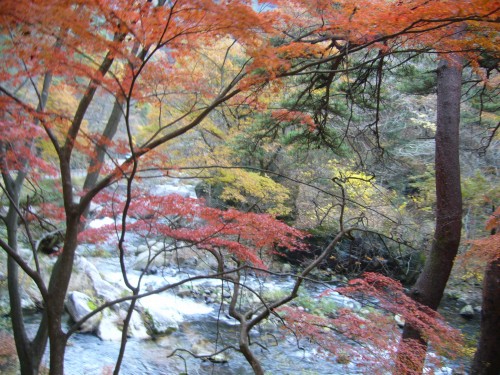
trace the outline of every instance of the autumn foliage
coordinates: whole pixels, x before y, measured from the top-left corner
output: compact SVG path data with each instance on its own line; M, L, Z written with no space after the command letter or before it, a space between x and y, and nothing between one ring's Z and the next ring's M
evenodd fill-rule
M488 219L484 229L492 234L487 236L468 241L469 249L458 257L458 263L460 267L466 271L466 275L482 279L482 274L487 264L496 261L500 256L500 208L497 208Z
M472 247L468 255L487 262L495 260L500 257L500 208L497 208L495 212L490 216L486 223L485 229L493 234L492 235L484 238L472 241Z
M34 342L24 331L21 303L13 307L18 353L26 374L37 371L49 337L52 375L64 374L64 353L68 337L60 323L77 247L82 242L116 241L122 267L128 233L134 232L144 240L164 238L185 242L219 257L220 251L236 262L265 269L262 253L271 254L279 247L301 251L303 234L268 215L209 208L201 201L176 195L158 196L139 188L140 177L154 170L164 177L181 166L173 162L175 140L200 127L222 141L225 136L218 126L215 110L224 105L239 119L234 108L243 107L248 111L265 112L273 102L260 97L264 91L268 98L283 87L278 80L297 75L315 74L325 65L329 74L341 74L347 83L353 68L348 65L353 53L363 52L367 61L402 52L460 53L478 71L484 51L498 53L498 1L404 0L340 0L336 1L272 0L267 2L195 0L163 1L99 0L47 0L43 1L3 0L0 9L0 167L9 215L9 243L2 242L2 248L8 253L11 275L17 274L19 265L37 284L46 308L47 325L41 323ZM287 307L282 309L291 328L317 342L328 353L347 355L354 363L380 363L380 372L391 368L400 333L392 319L395 313L415 327L439 355L452 355L459 336L446 328L437 314L408 298L399 283L375 274L367 274L341 290L345 295L361 298L386 310L387 315L370 311L357 315L342 309L329 316L316 316ZM47 283L37 266L26 264L17 252L18 221L23 223L25 232L30 235L28 223L37 218L41 228L60 226L65 230L65 246ZM246 203L238 185L251 178L251 193L258 201L270 186L280 201L267 212L280 213L289 193L282 187L270 184L266 176L240 172L229 177L220 172L219 181L230 178L234 186L225 191L226 196ZM312 133L320 131L318 116L295 109L276 109L269 115L276 123L297 125ZM27 185L31 194L41 196L39 182L50 184L50 193L56 196L33 207L25 193L26 212L20 209L21 192ZM91 215L114 218L115 223L99 228L85 228L91 202L101 206ZM474 245L492 256L498 256L498 234ZM118 140L107 127L113 117L101 102L113 102L117 110L115 125L121 129ZM88 175L98 173L96 181L83 189L77 172ZM408 343L408 358L419 357L419 344ZM227 158L229 153L218 154L207 141L210 154ZM148 124L139 123L143 112L149 113ZM330 339L337 333L346 338L346 343ZM175 160L193 161L199 158L197 154ZM100 110L105 113L97 119L88 114ZM136 297L140 288L127 285ZM97 160L98 153L106 154L106 161ZM126 193L119 195L115 192L125 187ZM242 327L247 318L241 314ZM222 166L231 167L226 159Z
M175 241L183 241L204 250L212 252L224 250L235 257L240 261L259 268L267 268L261 256L275 254L278 248L285 248L291 251L304 249L303 245L300 240L305 236L302 232L287 225L268 214L245 213L233 209L223 210L207 207L202 200L187 198L174 194L163 196L154 196L138 189L134 194L128 215L132 218L126 229L148 240L169 238ZM121 230L121 224L114 223L97 229L89 228L79 234L86 242L100 242L112 239L114 233ZM100 214L109 217L115 217L122 212L122 204L118 203L104 207Z
M384 44L388 40L401 37L399 47L406 45L427 45L439 51L464 50L476 51L477 44L482 46L486 49L496 50L495 41L498 36L495 32L498 26L494 24L499 10L499 1L478 0L467 1L442 0L438 1L416 0L391 1L379 0L339 0L333 7L331 1L318 1L311 3L300 1L287 1L282 8L287 23L302 26L310 31L300 42L310 41L323 42L318 39L314 40L312 35L323 35L323 41L335 39L349 41L355 46L369 43L385 52L389 52L391 45ZM458 41L448 37L458 22L466 22L470 33L464 40ZM324 21L316 24L310 21L315 19ZM490 28L480 22L491 22Z
M360 278L351 280L346 286L334 290L361 302L363 308L357 312L351 309L338 309L322 317L296 308L286 307L281 309L288 327L298 334L299 338L306 338L319 345L326 358L342 363L351 364L377 374L384 374L394 370L398 352L405 351L407 359L417 361L426 351L426 347L415 341L400 343L401 333L395 320L395 316L416 328L429 342L433 352L428 357L429 371L443 364L443 358L454 358L461 353L463 342L461 335L458 330L451 328L437 312L415 301L407 295L399 282L376 273L366 273ZM400 373L410 373L411 363L405 364L398 363ZM322 298L328 298L329 291L323 293Z

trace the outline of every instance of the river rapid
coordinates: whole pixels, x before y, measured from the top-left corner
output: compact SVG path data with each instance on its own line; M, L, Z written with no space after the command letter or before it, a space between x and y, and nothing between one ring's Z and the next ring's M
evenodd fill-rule
M173 317L179 322L179 328L171 334L147 340L129 338L124 360L120 373L126 375L175 375L179 374L202 375L252 375L253 371L242 355L234 350L226 351L222 360L214 362L193 357L187 352L181 350L172 355L176 349L184 349L195 351L195 346L202 345L217 349L232 345L237 347L238 337L238 323L228 316L225 305L178 295L170 291L148 297L140 302L141 306L146 308L154 306ZM370 373L370 366L365 363L338 363L335 359L329 360L322 355L316 346L306 340L298 340L293 334L288 334L274 324L265 324L252 330L252 340L261 344L252 346L267 374L280 375L325 375L366 374ZM70 338L65 357L65 375L87 374L92 375L111 374L119 351L120 342L100 340L95 334L76 333ZM107 280L117 283L122 279L119 266L114 258L90 258ZM174 268L164 270L162 275L146 275L143 280L144 287L156 287L177 281L186 276ZM253 289L264 287L268 290L288 290L294 281L290 278L268 277L264 285L258 278L249 277L246 281ZM316 299L328 286L308 283L302 292ZM221 283L217 280L202 280L192 283L199 290L210 290ZM337 305L358 308L357 302L337 294L333 294ZM445 367L434 370L436 374L452 374L454 368L460 367L460 363L450 363ZM139 277L140 271L130 271L132 283ZM40 317L34 314L31 319L34 329ZM200 271L193 270L188 273L192 276ZM69 326L70 322L69 315L65 320Z
M168 315L178 323L178 329L167 335L146 339L129 338L120 373L126 375L165 375L188 374L240 375L253 374L252 369L241 354L234 350L229 350L212 360L196 358L181 349L202 353L207 348L218 350L227 346L238 346L238 322L228 316L227 303L221 302L229 297L214 298L210 295L214 288L226 287L230 293L231 285L222 286L220 280L204 280L189 283L188 287L198 291L198 296L181 295L175 289L145 298L138 303L142 308ZM323 357L318 347L306 340L298 340L296 336L280 328L276 322L268 322L254 328L251 333L252 341L260 344L251 346L268 375L274 375L324 375L365 374L370 373L370 365L352 362L343 363ZM94 333L76 333L69 340L65 360L65 375L92 375L111 374L119 351L120 342L100 340ZM151 290L202 273L199 269L180 268L172 266L144 276L141 282L141 290ZM119 263L116 257L91 257L86 252L89 247L82 247L78 254L94 265L106 281L115 285L124 285ZM245 278L245 284L262 293L286 293L295 281L290 277L267 276L264 281L255 275ZM185 196L195 197L194 186L185 184L176 178L164 183L155 183L153 194L160 195L179 193ZM307 283L301 292L314 300L329 287L334 289L335 285ZM360 309L359 303L334 292L330 297L334 300L336 306ZM133 270L134 255L130 254L126 259L131 284L138 282L141 270ZM100 217L89 224L95 228L109 223L113 219ZM451 374L455 365L451 363L446 367L434 370L436 374ZM34 330L39 320L39 315L31 315L29 324ZM115 249L109 248L107 252L112 253ZM135 240L132 234L128 241ZM70 325L70 317L65 321Z
M179 329L168 335L146 340L129 338L125 356L120 373L127 375L146 374L150 375L199 374L234 375L253 374L252 369L241 354L232 350L226 351L222 360L214 362L195 358L188 353L182 350L173 355L174 349L184 349L195 351L194 347L201 344L218 350L225 346L238 346L238 322L228 316L226 306L212 301L205 302L192 298L179 296L172 292L168 291L142 299L140 305L145 308L158 308L179 322ZM271 323L253 330L251 338L262 346L252 346L267 374L364 374L367 368L358 368L355 363L345 364L328 361L318 354L318 349L306 340L298 341L295 336L287 334ZM120 343L116 341L105 341L90 333L76 333L70 338L65 357L65 374L70 375L111 373L117 358ZM173 268L164 270L162 275L146 275L142 282L145 288L156 287L181 280L185 275ZM115 259L105 258L87 258L94 263L106 279L118 284L121 278L119 266ZM268 277L265 284L267 290L289 289L293 282L291 278ZM192 283L199 290L210 290L221 283L217 280L202 280ZM260 279L248 277L246 283L253 288L263 290L263 285ZM312 284L306 290L313 296L318 296L322 289ZM39 320L39 315L32 315L30 321L34 331ZM140 275L140 271L130 271L130 281L135 282ZM338 302L357 303L347 298L336 295ZM196 275L200 271L190 270L189 276ZM67 326L71 323L68 315L65 319Z

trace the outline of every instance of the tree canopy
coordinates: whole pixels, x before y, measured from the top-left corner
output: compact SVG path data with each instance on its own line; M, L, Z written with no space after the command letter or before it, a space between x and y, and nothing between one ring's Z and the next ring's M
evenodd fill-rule
M416 346L393 351L392 357L406 374L419 368L428 338L444 354L450 342L439 342L445 331L433 309L439 304L456 252L461 235L462 195L470 222L465 227L468 237L475 237L481 221L498 202L497 172L489 159L481 159L479 175L467 170L462 194L460 190L459 137L460 106L468 131L466 147L483 156L498 144L499 1L484 0L460 1L439 0L235 1L192 0L158 1L102 0L80 1L56 0L38 1L4 0L0 12L0 151L2 235L0 245L6 254L12 328L23 375L38 373L48 339L50 343L50 374L63 374L66 341L84 321L65 331L60 322L78 248L81 243L112 241L130 301L124 322L123 341L114 373L119 373L135 304L143 296L142 275L137 283L128 276L129 237L137 236L150 248L150 240L168 239L191 245L213 257L216 266L202 278L219 279L232 284L229 313L240 325L239 349L257 375L264 371L251 347L250 330L275 313L297 331L316 338L320 346L335 353L321 338L322 333L350 328L349 339L381 346L378 336L390 322L378 313L372 332L354 330L365 318L341 312L336 316L311 316L286 305L298 296L300 287L315 269L337 263L339 268L388 270L389 264L408 275L423 264L413 250L434 243L424 254L426 269L446 269L430 302L421 281L408 298L399 283L370 272L339 291L350 296L368 295L388 303L382 307L405 318L423 352L408 356ZM301 257L290 290L283 298L260 298L257 307L237 303L243 296L245 272L271 272L276 254L308 253L306 230L329 235L320 251ZM35 337L27 336L20 295L19 271L29 276L42 296L43 314ZM154 194L149 181L159 178L197 178L200 198ZM53 249L58 259L47 280L42 273L37 245L48 233L59 233L61 243ZM359 232L376 237L369 252L346 256L343 246L355 246ZM492 262L498 254L497 235L474 242ZM453 190L457 199L450 203L457 226L448 230L449 213L441 195ZM114 223L97 229L86 225L98 216L112 218ZM454 235L452 244L442 242L443 233ZM30 247L31 259L23 257L21 247ZM116 302L108 302L90 315L112 306ZM428 223L437 216L434 235ZM438 264L435 254L449 255ZM429 160L436 144L436 162ZM494 216L487 228L499 223Z

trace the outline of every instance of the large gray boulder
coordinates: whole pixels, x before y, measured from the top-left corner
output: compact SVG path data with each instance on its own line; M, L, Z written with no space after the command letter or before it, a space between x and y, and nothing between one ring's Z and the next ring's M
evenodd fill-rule
M217 262L213 255L208 252L178 241L175 245L171 244L168 248L164 248L158 244L151 247L144 251L138 253L133 265L134 270L144 271L149 274L154 273L166 266L175 266L188 269L209 270L217 270ZM144 247L138 247L138 249L144 249Z
M142 271L146 271L146 273L154 273L154 270L157 270L167 266L170 264L172 253L159 248L155 246L150 249L146 249L146 250L139 253L136 258L133 265L134 270Z
M467 319L470 319L474 317L475 313L473 307L470 305L466 305L459 312L461 316Z
M159 309L146 309L144 313L147 322L150 329L151 333L157 336L167 335L179 329L178 321L167 311Z
M91 312L95 309L95 304L92 300L92 298L85 294L77 291L73 291L68 294L65 306L67 310L73 321L77 322L82 318ZM80 332L95 332L99 324L102 317L102 313L98 313L83 323L80 328Z
M128 335L131 337L139 339L150 339L151 337L148 333L142 317L136 310L132 314L131 320L129 326Z
M205 357L209 360L214 363L227 363L230 359L230 355L225 351L220 353L214 354L218 351L214 343L208 340L204 339L199 339L196 343L192 345L191 351L196 355Z
M115 300L121 297L123 294L124 289L103 279L100 273L94 265L82 256L79 256L76 260L74 267L74 271L70 282L69 291L83 291L88 294L94 296L103 301L108 302Z
M121 319L116 313L111 311L107 309L104 313L96 332L98 337L102 340L107 341L120 341L122 337L122 331L118 327L121 323Z
M127 314L127 311L122 309L117 312L112 310L106 309L103 314L103 316L96 331L97 335L101 340L110 341L118 341L122 340L123 324ZM133 311L127 334L128 337L132 337L138 339L150 339L151 337L148 333L141 315L137 311Z

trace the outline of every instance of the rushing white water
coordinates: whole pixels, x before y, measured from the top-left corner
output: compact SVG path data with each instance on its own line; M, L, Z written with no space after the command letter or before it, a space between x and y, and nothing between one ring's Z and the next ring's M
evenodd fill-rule
M105 218L96 219L91 221L88 225L91 228L96 229L101 228L107 225L110 225L115 223L115 221L113 218L107 217L103 217Z
M178 317L179 320L183 320L183 317L190 315L203 315L211 313L214 309L209 305L184 298L179 297L173 294L162 293L157 295L152 295L145 297L140 300L140 304L151 311L160 310L165 311L172 316Z
M121 373L127 375L145 374L152 375L171 375L183 373L227 375L252 374L251 368L242 355L232 350L228 351L227 363L214 363L195 358L182 350L169 357L177 349L194 350L201 343L215 350L228 346L238 346L239 334L237 320L228 317L226 304L221 296L213 299L181 295L174 289L142 298L137 304L152 315L165 316L178 323L178 330L167 336L159 337L154 340L129 339ZM326 360L319 352L317 347L305 340L298 341L293 335L283 333L276 326L264 325L251 331L252 341L261 344L252 347L267 372L274 375L301 374L309 375L318 374L365 374L368 368L352 362L344 364ZM119 342L99 340L95 335L75 334L70 341L65 359L66 375L94 374L98 375L113 368L119 348ZM141 280L141 292L153 290L179 282L190 276L199 275L202 271L195 269L184 269L180 273L178 267L163 268L155 274L141 275L141 271L133 270L134 255L126 257L127 278L134 287ZM278 294L289 290L295 280L289 277L268 277L264 280L254 276L248 276L242 281L249 287L262 293ZM104 279L125 291L125 285L118 260L113 257L92 259ZM152 186L151 194L162 195L178 193L186 197L195 197L194 185L182 185L179 179L161 180ZM194 290L211 292L214 288L223 286L220 280L201 279L186 284ZM338 306L358 310L362 307L358 302L334 292L327 296ZM99 228L113 223L113 219L105 217L91 221L90 228ZM131 248L140 246L141 238L131 233L127 235L127 246ZM323 291L324 287L310 285L305 293L314 299ZM451 374L451 369L443 368L439 374ZM223 285L227 292L231 292L232 285ZM112 253L117 249L110 247L108 251Z

